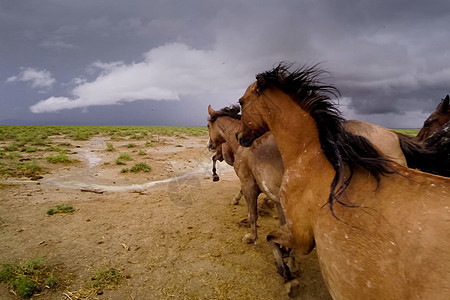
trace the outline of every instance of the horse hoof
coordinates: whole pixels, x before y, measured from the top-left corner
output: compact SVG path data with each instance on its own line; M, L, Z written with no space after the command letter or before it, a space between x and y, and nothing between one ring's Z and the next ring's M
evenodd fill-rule
M290 281L285 284L286 291L288 295L290 298L297 297L299 296L301 287L300 285L300 281L297 279L295 279Z
M215 182L220 180L219 176L217 175L213 175L213 181Z
M245 235L244 236L242 239L242 243L246 244L250 244L255 243L256 245L256 239L254 238L253 237L251 233L249 233Z

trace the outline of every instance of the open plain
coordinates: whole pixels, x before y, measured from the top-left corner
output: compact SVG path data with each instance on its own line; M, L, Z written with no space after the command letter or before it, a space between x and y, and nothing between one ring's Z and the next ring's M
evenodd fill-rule
M196 134L182 133L154 134L149 132L120 136L100 132L80 138L59 133L47 136L37 145L20 143L8 137L0 141L2 174L0 188L0 264L19 264L31 259L40 259L47 270L51 271L58 283L50 288L41 285L35 291L32 299L288 299L287 288L276 271L273 257L265 241L265 236L278 225L275 206L261 195L258 203L260 236L257 245L242 244L241 239L248 230L245 221L247 210L244 198L238 206L231 201L241 187L232 167L218 163L219 182L213 182L211 174L211 153L206 149L207 135L205 131ZM299 257L297 262L300 285L293 291L295 299L330 299L322 278L314 251L308 257ZM4 282L0 284L0 299L20 299L12 284ZM96 274L101 270L114 270L117 280L97 284ZM63 204L73 207L74 212L49 214L48 210ZM132 170L135 165L144 165L150 168ZM57 156L66 157L58 162Z

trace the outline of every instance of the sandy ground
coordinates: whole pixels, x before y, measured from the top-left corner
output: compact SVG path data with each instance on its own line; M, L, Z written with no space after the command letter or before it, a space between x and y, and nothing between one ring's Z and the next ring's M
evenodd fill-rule
M255 245L242 244L241 239L249 230L242 221L247 215L245 200L236 206L232 204L232 198L239 190L239 182L232 168L222 163L218 163L219 183L211 180L211 154L206 149L207 137L159 137L152 147L145 147L145 141L113 141L99 136L87 141L54 140L58 143L69 142L72 146L69 157L79 159L79 163L64 165L45 165L50 172L37 181L21 178L0 179L0 262L24 260L42 256L60 281L58 286L32 299L274 299L289 299L281 276L277 274L272 255L265 241L265 236L277 226L276 209L261 195L259 203L259 242ZM330 299L322 278L314 251L309 256L297 258L301 284L295 299ZM88 293L93 270L107 266L119 269L124 277L116 288L104 290L102 295ZM45 211L61 203L71 204L76 209L75 213L49 216ZM153 169L147 173L121 173L121 168L133 166L136 162L145 162ZM133 160L122 166L115 165L120 152L129 152ZM18 299L1 283L0 299ZM106 142L112 142L116 151L106 151ZM134 148L126 148L129 143L135 144Z

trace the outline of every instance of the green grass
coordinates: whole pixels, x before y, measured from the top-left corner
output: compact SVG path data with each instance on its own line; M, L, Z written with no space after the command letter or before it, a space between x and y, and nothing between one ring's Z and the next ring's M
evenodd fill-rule
M407 135L412 136L416 136L420 130L421 129L393 129L394 131Z
M78 160L71 159L63 152L61 152L57 155L53 155L46 157L46 158L48 162L56 164L57 163L73 163L77 161Z
M125 138L136 139L142 139L154 135L160 135L173 136L176 134L181 134L189 136L206 136L208 132L206 126L194 127L160 126L18 126L0 125L0 141L4 141L11 140L16 141L23 146L27 144L31 144L35 146L41 146L51 144L51 136L56 136L65 137L74 140L86 140L95 135L102 135L112 137L115 139Z
M48 209L47 212L48 215L61 214L65 214L74 212L75 210L73 206L68 204L57 204L56 207Z
M9 263L4 263L0 264L0 282L6 283L10 289L11 289L19 296L23 298L31 298L35 293L39 293L45 289L54 288L57 284L57 280L53 273L44 263L42 257L37 259L30 259L19 264Z
M35 161L25 161L23 162L19 162L17 165L17 169L19 169L23 171L23 175L29 176L34 175L40 174L42 170L42 167Z
M132 160L131 155L128 153L120 153L118 159L121 160L128 160L126 161Z
M145 163L137 163L137 164L133 166L130 170L130 172L134 173L141 172L150 172L152 168Z
M108 288L113 287L118 285L123 276L120 271L114 268L101 268L103 269L99 269L95 270L93 275L91 279L91 283L92 287L96 290L101 290L108 287Z
M114 151L115 151L115 149L112 143L107 142L106 145L107 146L106 150L111 152Z

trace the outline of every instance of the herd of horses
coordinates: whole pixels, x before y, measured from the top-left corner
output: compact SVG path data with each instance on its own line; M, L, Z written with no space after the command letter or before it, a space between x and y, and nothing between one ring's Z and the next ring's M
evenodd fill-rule
M406 136L382 127L364 122L344 120L332 98L340 94L336 88L322 83L323 71L316 66L295 68L283 63L269 71L258 74L254 83L249 86L237 105L218 110L208 107L209 149L215 152L213 159L213 181L219 180L216 170L216 161L225 161L233 167L241 182L241 191L235 198L235 204L244 195L248 208L248 221L252 230L241 239L245 243L257 242L257 198L261 192L276 204L280 226L266 237L273 252L278 272L287 281L293 280L288 261L292 263L291 249L295 249L298 254L308 254L316 247L321 271L330 294L335 299L450 299L450 126L450 113L449 96L444 99L426 121L416 137Z

